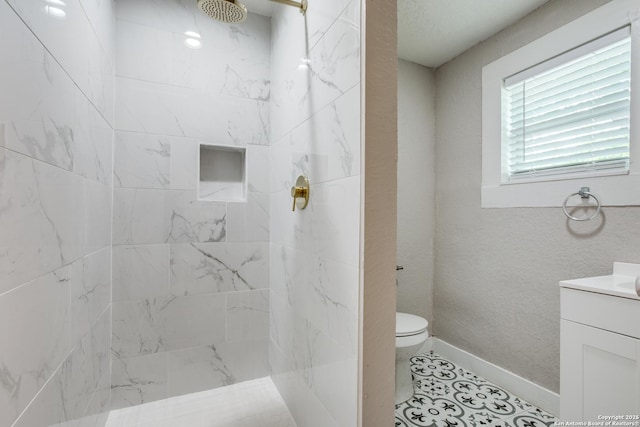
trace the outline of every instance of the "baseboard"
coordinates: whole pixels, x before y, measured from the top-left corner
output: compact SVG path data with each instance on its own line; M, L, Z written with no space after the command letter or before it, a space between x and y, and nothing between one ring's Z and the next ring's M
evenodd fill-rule
M468 352L456 347L437 338L431 337L427 341L420 352L427 352L431 350L454 363L459 365L514 394L557 417L559 416L560 410L560 399L558 394L538 385L507 370L484 360Z
M433 350L433 343L435 338L431 337L428 337L424 344L418 352L418 354L423 353L425 353Z

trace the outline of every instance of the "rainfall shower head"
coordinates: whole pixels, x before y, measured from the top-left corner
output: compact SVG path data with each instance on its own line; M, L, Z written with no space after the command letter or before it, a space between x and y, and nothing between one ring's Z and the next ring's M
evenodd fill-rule
M245 6L237 0L197 0L198 7L207 15L219 21L226 23L239 23L243 21L247 18L247 10ZM292 0L270 0L270 1L295 7L299 10L301 14L305 15L307 8L307 0L302 0L298 1Z
M215 19L225 23L239 23L245 20L247 16L247 10L245 6L237 0L198 0L197 3L199 8L207 15Z

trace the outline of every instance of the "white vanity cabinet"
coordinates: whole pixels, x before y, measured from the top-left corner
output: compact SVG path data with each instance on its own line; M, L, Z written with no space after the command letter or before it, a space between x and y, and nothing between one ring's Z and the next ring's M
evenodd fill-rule
M607 421L606 416L623 416L617 420L637 423L640 412L640 297L635 293L634 276L617 274L614 263L614 275L560 282L561 288L561 360L560 375L561 421ZM622 264L622 267L636 266L636 264Z

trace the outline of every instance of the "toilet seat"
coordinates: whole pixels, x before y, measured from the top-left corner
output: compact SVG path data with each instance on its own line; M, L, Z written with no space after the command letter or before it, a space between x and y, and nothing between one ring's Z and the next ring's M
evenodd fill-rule
M426 332L428 325L428 321L421 317L414 315L406 313L396 312L396 337L407 337L421 334Z
M395 403L398 404L410 399L414 394L414 388L409 360L424 346L428 339L428 321L424 318L406 313L402 313L396 312L396 335L395 339L396 359Z

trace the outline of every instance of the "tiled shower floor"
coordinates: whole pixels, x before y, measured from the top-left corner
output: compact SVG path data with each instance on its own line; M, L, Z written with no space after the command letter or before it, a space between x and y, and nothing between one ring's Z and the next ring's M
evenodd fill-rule
M279 393L270 378L267 377L215 389L171 398L113 411L109 415L106 427L255 427L296 427Z
M416 393L412 399L397 406L395 423L395 427L429 426L438 427L537 427L552 426L556 419L551 415L470 372L463 369L433 353L429 352L411 358L411 365Z
M463 369L431 352L412 357L411 364L416 392L411 400L396 406L395 427L427 426L432 427L537 427L552 426L556 418L468 371ZM106 427L292 427L296 426L271 379L267 377L207 391L171 398L111 412Z

